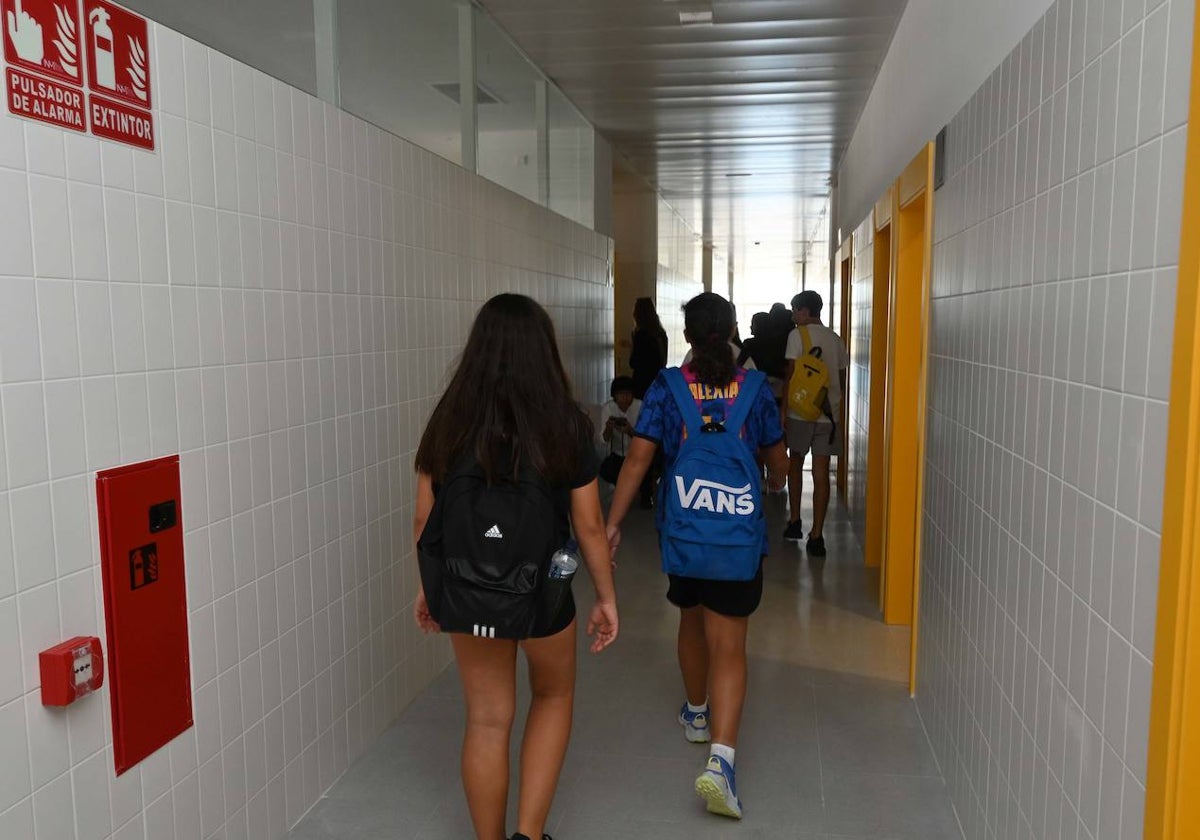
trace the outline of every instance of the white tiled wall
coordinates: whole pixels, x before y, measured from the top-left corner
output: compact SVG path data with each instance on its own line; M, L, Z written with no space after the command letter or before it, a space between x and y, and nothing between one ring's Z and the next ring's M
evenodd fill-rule
M611 308L606 239L164 28L154 26L159 152L154 156L0 116L0 757L0 838L278 839L447 660L447 645L414 632L410 612L416 577L411 555L412 454L423 423L480 301L499 291L524 291L548 305L559 326L567 359L582 399L599 402L611 374ZM180 451L196 727L119 779L114 778L107 692L59 712L40 706L36 653L73 634L104 634L93 479L95 470Z
M1186 0L1059 0L948 127L948 179L937 195L930 405L924 531L918 703L969 838L1141 838L1165 457L1165 442L1194 4Z

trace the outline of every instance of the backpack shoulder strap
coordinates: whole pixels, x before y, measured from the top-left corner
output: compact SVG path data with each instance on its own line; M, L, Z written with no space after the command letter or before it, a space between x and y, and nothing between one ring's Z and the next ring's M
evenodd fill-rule
M749 415L759 391L766 379L765 374L760 371L746 371L746 375L739 389L739 393L726 420L725 425L726 432L735 435L739 435Z
M823 357L823 352L822 348L814 343L809 328L807 324L798 328L802 338L803 344L804 355L814 355L818 358Z
M682 372L680 368L672 368L664 371L663 376L677 404L688 433L689 438L693 438L701 432L702 418Z

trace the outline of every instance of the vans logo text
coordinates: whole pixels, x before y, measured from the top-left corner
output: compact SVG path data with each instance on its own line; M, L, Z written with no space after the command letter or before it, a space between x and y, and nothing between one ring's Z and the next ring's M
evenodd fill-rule
M692 480L690 488L685 488L684 479L676 475L675 480L680 504L684 509L701 510L747 516L756 512L750 484L736 488L701 479Z

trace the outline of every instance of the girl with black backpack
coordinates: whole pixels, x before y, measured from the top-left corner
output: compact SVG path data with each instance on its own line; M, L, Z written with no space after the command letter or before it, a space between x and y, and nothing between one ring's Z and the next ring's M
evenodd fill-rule
M414 525L423 582L415 604L415 619L423 632L450 632L468 709L461 774L478 840L505 840L509 778L509 738L515 714L516 654L520 647L528 659L532 696L521 753L517 840L541 839L570 737L575 679L576 631L574 600L549 568L574 536L596 589L587 627L595 654L613 642L619 630L611 558L600 504L592 423L574 398L558 351L552 322L543 308L526 296L504 293L486 302L477 316L458 367L428 423L416 454L417 487Z

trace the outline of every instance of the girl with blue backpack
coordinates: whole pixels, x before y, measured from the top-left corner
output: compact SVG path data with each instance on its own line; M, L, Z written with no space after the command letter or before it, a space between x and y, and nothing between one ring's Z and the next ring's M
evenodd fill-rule
M691 363L662 372L647 392L610 509L607 529L613 552L620 545L620 527L660 447L667 465L660 484L657 516L663 567L669 578L667 599L680 610L678 658L687 697L677 718L689 743L711 743L709 760L694 785L710 812L736 818L743 816L735 780L735 752L747 682L746 639L749 618L761 601L763 582L762 562L769 548L761 494L761 475L755 456L760 455L768 466L771 489L781 489L789 469L778 407L762 373L737 367L728 345L734 326L732 305L718 294L704 293L685 304L685 335L693 350Z

